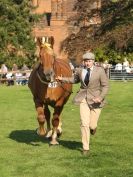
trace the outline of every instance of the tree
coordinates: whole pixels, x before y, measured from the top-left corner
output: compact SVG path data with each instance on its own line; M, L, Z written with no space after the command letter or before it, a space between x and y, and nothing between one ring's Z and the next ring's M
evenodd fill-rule
M130 61L133 60L133 22L133 1L131 0L123 1L125 0L109 1L108 2L104 0L102 2L101 14L102 18L102 23L100 27L96 30L95 29L94 33L96 48L100 43L100 46L103 46L103 49L106 49L105 54L109 56L116 52L118 54L116 57L112 58L110 58L111 61L115 60L117 63L117 60L123 60L123 59L126 55ZM104 44L106 44L107 45L102 45Z
M101 9L95 8L96 9L91 8L92 2L95 2L91 0L86 0L84 1L78 0L76 4L75 5L75 10L77 10L77 15L73 18L76 22L78 24L78 28L79 28L76 33L71 33L71 35L63 41L62 46L62 47L68 54L68 55L74 57L72 58L77 57L77 53L83 53L83 50L91 49L92 50L93 49L97 55L97 60L101 59L105 60L107 59L111 61L109 62L117 62L117 60L123 60L124 56L128 56L129 60L133 60L133 22L132 24L133 18L133 1L131 0L126 0L128 1L122 0L101 0L101 5L102 3ZM89 21L94 14L100 14L101 18L101 24L89 24Z
M31 13L31 1L27 0L0 0L0 63L6 63L10 68L14 62L20 66L24 63L28 64L29 66L32 65L33 61L34 53L35 48L34 39L32 35L32 29L34 18L34 17Z
M94 1L95 0L87 0L81 1L83 0L77 0L74 7L74 10L76 13L77 14L69 19L68 20L68 25L73 25L73 28L69 36L62 42L61 46L61 50L64 50L68 55L71 60L72 60L76 58L78 63L80 60L82 53L90 48L90 42L87 42L90 40L91 28L92 27L86 27L85 23L90 20L91 17L93 12L90 10L92 5Z

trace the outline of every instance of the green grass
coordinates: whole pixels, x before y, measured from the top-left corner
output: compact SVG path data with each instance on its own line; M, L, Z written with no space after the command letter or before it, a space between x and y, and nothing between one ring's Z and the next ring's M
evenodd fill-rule
M108 103L103 110L99 121L98 130L95 136L91 137L91 143L90 156L86 157L83 157L80 152L82 147L80 138L79 117L79 107L72 104L71 102L74 95L79 86L77 85L74 86L74 92L65 107L62 114L63 130L63 134L60 139L60 146L49 147L48 141L43 138L38 137L35 133L35 129L37 128L36 113L35 111L31 93L27 87L17 86L10 87L0 86L0 177L132 177L133 175L133 132L133 82L110 82L110 90L107 99Z

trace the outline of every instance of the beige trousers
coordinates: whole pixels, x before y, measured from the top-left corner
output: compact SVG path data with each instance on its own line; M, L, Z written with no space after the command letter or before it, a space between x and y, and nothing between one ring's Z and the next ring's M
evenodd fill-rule
M90 109L85 99L80 103L80 114L81 126L80 124L81 130L81 137L84 151L85 150L89 150L90 136L90 129L95 129L97 126L98 120L101 112L101 108L94 109Z

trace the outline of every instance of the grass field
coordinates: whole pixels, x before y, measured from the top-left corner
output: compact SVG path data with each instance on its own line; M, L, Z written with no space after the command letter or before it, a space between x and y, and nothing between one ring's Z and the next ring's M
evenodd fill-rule
M14 86L12 87L0 86L0 177L132 177L133 175L133 101L133 82L110 82L110 90L107 98L108 102L101 115L98 127L98 130L95 136L91 137L91 143L90 156L86 157L82 156L80 152L82 147L80 138L79 117L79 108L71 103L71 101L79 85L74 85L74 92L65 107L62 115L63 129L63 134L60 139L60 146L49 147L48 141L43 138L38 137L34 132L38 125L36 119L36 112L35 112L31 94L28 88L24 86Z

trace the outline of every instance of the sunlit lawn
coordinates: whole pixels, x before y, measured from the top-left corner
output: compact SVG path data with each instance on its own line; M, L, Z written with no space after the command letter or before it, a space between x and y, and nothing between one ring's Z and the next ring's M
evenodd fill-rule
M73 90L74 92L65 107L62 115L63 129L63 133L60 139L60 146L49 147L48 140L38 137L35 132L38 125L36 119L36 114L30 91L26 86L14 86L8 87L0 85L0 177L132 177L133 175L133 108L133 82L110 82L110 90L107 98L108 102L101 115L96 136L91 137L91 143L90 156L84 157L81 155L80 151L82 147L80 138L79 117L79 108L71 103L76 91L79 86L75 85Z

